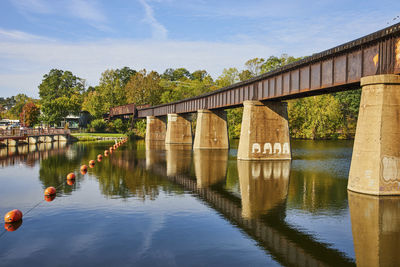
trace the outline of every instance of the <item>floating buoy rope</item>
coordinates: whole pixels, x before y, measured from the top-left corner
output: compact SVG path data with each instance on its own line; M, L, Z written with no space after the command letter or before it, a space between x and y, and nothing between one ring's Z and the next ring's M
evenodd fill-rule
M62 183L56 187L51 186L45 189L44 194L44 198L23 214L20 210L16 209L9 211L4 217L5 227L4 231L0 234L0 238L7 232L15 231L22 225L22 221L23 215L27 215L34 209L40 205L44 201L52 202L55 199L57 190L62 186L64 186L64 183ZM123 144L127 142L126 138L118 142L115 139L115 144L108 149L104 151L104 156L106 157ZM66 181L67 185L71 186L75 184L76 175L73 171L66 176ZM88 165L82 165L80 168L80 172L83 176L88 172ZM92 168L95 166L95 160L89 160L89 167ZM97 154L97 161L101 162L103 158L103 154Z

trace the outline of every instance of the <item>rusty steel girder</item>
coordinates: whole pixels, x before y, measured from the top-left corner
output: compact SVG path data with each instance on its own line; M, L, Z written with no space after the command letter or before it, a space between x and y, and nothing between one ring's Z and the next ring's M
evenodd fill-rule
M400 74L400 23L366 36L311 56L248 80L234 84L206 94L166 104L145 108L138 109L136 118L144 118L148 116L163 116L169 113L188 113L195 112L200 109L226 109L239 106L246 100L258 100L263 101L288 99L334 92L341 90L359 89L361 77L380 74Z

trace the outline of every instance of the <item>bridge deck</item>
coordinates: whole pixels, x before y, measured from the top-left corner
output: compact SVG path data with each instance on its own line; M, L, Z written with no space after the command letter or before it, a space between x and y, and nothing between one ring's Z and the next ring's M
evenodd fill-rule
M280 100L327 93L343 90L358 88L361 77L380 74L400 74L400 23L374 33L314 55L272 71L242 82L199 96L171 103L145 108L138 108L136 118L144 118L148 116L163 116L169 113L186 113L195 112L200 109L225 109L240 106L246 100Z
M20 140L25 139L31 137L47 136L62 135L67 135L71 133L69 132L71 131L63 129L46 128L42 129L27 129L23 130L17 129L12 129L6 130L0 129L0 141L6 140L7 139Z

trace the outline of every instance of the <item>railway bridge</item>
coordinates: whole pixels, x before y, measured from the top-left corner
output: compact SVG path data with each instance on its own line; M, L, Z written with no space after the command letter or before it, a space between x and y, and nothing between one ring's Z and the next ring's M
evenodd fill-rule
M316 54L280 68L245 81L205 94L171 103L148 107L134 107L128 114L133 115L135 119L147 119L146 142L163 141L167 144L192 144L194 149L229 149L229 142L225 109L243 106L244 108L237 160L284 160L291 159L291 151L287 110L287 105L284 100L359 88L363 88L348 185L348 190L376 195L400 195L400 100L400 37L400 23L382 30ZM186 115L191 113L197 113L196 132L193 140L190 118ZM120 107L116 107L111 111L124 110ZM114 116L125 115L114 112Z

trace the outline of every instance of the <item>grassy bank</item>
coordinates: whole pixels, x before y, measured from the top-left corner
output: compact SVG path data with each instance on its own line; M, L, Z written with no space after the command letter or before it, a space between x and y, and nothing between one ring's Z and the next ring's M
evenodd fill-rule
M91 141L104 140L111 139L128 137L124 134L116 133L72 133L71 135L77 139L77 141Z

